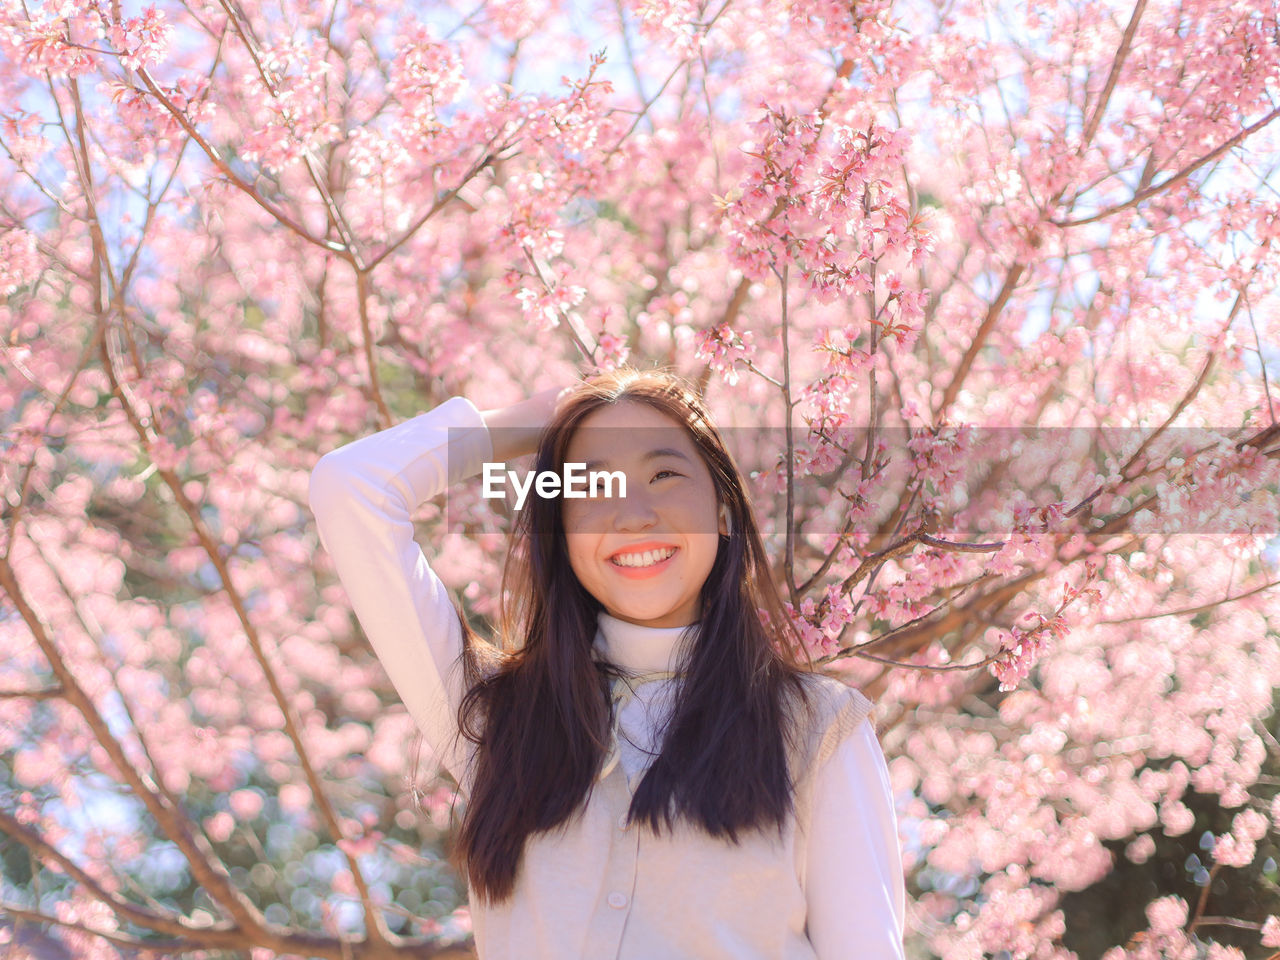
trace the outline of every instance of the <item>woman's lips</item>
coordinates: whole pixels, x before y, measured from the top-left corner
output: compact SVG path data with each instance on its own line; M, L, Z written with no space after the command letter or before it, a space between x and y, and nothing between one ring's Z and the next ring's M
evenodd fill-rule
M622 566L615 563L611 560L606 563L616 573L628 579L647 579L658 575L665 571L678 555L680 548L671 548L675 551L667 558L649 566L639 567Z

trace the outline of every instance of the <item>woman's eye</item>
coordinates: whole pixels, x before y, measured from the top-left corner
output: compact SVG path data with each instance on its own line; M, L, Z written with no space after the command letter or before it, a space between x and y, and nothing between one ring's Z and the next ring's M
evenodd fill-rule
M669 470L663 470L656 473L654 479L658 478L665 474L669 474L672 476L683 476L675 471Z

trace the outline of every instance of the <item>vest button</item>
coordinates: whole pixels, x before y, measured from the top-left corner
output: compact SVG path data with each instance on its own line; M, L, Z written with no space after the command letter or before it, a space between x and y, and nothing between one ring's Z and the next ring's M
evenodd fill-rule
M608 902L611 907L620 909L626 906L628 898L625 894L616 891L609 894L608 898Z

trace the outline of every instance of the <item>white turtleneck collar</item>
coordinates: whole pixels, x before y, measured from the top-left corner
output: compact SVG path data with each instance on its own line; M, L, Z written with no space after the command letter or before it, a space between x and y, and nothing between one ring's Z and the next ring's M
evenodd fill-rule
M635 673L676 672L681 652L680 639L685 632L696 628L696 624L666 628L647 627L620 620L599 610L597 620L598 627L594 642L601 655L610 662Z

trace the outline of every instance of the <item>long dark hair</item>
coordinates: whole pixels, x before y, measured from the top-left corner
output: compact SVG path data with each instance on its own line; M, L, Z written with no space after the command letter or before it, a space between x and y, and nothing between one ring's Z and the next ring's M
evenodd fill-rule
M628 399L646 404L683 425L712 474L718 501L729 510L731 535L720 537L718 554L701 591L701 615L659 753L634 791L628 817L656 832L680 818L737 844L740 832L773 827L781 832L792 810L794 785L787 756L799 747L798 702L810 703L803 676L814 666L787 615L769 566L743 479L694 387L666 370L641 371L628 366L584 379L562 403L541 436L533 470L561 472L574 430L596 409ZM475 744L470 793L450 861L468 877L473 894L494 903L512 895L527 837L562 824L587 804L607 753L612 705L608 685L621 669L591 656L601 605L578 581L570 566L559 497L532 497L517 514L502 576L500 638L523 640L497 646L480 638L463 615L465 696L458 711L459 733Z

